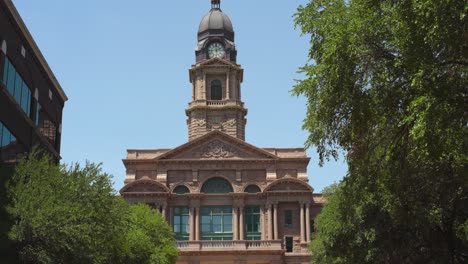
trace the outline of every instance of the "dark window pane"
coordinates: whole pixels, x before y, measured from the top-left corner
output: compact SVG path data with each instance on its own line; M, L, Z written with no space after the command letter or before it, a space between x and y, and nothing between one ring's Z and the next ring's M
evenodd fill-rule
M204 193L226 193L233 192L232 186L231 185L228 181L223 178L217 177L210 179L203 184L201 192ZM230 208L226 208L226 210L231 210Z
M10 141L11 134L10 133L8 129L5 128L7 127L3 127L3 133L1 142L1 146L3 147L9 145Z
M285 227L292 227L292 211L290 210L286 210L285 213Z
M190 193L189 189L185 186L181 185L182 186L178 186L174 189L173 193L179 194L183 194Z
M16 74L15 80L14 97L17 103L20 104L21 100L21 91L23 83L23 82L19 74Z
M217 80L213 80L211 83L211 100L222 100L222 90L221 81Z
M5 58L4 68L3 77L2 75L2 80L5 85L6 86L8 78L8 74L9 62L7 58Z
M293 252L293 238L291 237L286 237L286 252Z
M30 92L28 86L23 81L22 90L21 103L21 107L25 113L29 116L29 112L30 98Z
M16 73L16 71L10 61L8 64L8 77L7 88L11 95L14 96L15 79Z
M245 192L250 193L257 193L261 192L260 188L258 186L254 185L250 185L245 188Z

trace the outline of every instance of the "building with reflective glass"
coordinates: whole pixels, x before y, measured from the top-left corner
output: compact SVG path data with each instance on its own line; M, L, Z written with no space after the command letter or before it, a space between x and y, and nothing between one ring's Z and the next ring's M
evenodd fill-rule
M145 203L162 212L174 230L180 252L178 263L266 263L309 263L311 256L307 246L313 232L313 222L324 203L322 195L313 192L313 188L308 184L307 167L310 159L303 148L259 148L244 141L247 111L241 98L241 84L243 80L243 68L236 62L237 52L234 40L234 31L230 19L221 10L219 1L214 0L210 11L203 17L199 27L197 48L195 52L196 62L189 70L192 98L186 110L189 142L172 149L129 149L123 162L126 168L125 186L119 192L129 203Z
M30 151L33 146L39 146L48 152L57 162L60 158L62 111L67 98L63 90L48 65L16 9L11 0L0 1L0 163L14 164L19 156Z

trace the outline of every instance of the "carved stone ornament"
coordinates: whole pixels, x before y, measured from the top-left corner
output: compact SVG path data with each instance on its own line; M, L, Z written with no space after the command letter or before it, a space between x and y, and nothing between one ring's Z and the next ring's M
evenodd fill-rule
M223 121L223 127L234 127L236 124L236 120L233 118Z
M202 119L195 119L194 122L194 124L200 127L202 127L206 126L206 120Z
M204 147L202 149L202 157L207 158L228 158L232 157L236 155L236 151L234 150L232 146L226 144L218 140L214 140L216 141L211 142Z

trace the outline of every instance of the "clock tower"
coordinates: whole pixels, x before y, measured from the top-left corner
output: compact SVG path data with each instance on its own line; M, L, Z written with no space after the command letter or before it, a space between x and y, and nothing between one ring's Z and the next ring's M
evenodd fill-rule
M215 130L221 131L238 139L245 140L245 130L247 110L241 100L241 84L243 80L243 69L236 62L237 52L234 41L234 32L232 24L228 16L221 11L220 0L211 0L211 9L201 20L198 32L198 41L195 53L196 57L196 62L189 71L189 76L192 87L192 99L186 112L189 135L189 141Z

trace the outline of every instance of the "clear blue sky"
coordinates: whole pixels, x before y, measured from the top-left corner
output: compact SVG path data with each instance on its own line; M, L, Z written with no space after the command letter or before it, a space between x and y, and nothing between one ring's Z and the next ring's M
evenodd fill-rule
M119 190L123 185L125 171L122 161L128 148L136 149L173 148L188 141L185 110L191 98L191 87L188 76L188 70L195 60L196 35L200 19L210 10L210 0L157 1L153 0L86 0L74 1L52 0L13 0L17 8L53 71L69 97L63 113L62 162L66 163L91 161L103 163L103 170L114 175L114 189ZM296 70L307 62L309 36L300 36L299 30L295 30L292 16L300 4L306 4L306 0L269 1L265 0L222 0L222 10L231 18L236 34L236 43L238 50L238 62L244 68L243 99L249 111L247 116L246 141L259 147L303 147L308 134L301 129L306 110L306 99L291 96L289 92L297 79L303 78ZM308 149L308 154L312 159L308 168L310 183L317 192L344 176L348 166L342 161L330 162L319 168L315 149Z

